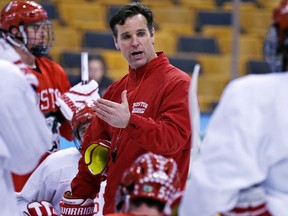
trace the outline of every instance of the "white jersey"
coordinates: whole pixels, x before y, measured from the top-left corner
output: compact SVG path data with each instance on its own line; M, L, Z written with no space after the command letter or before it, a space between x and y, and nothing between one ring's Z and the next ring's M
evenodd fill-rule
M20 193L17 193L17 202L19 213L19 215L23 216L23 211L27 211L27 203L34 201L40 201L45 200L52 204L52 205L58 213L60 215L59 203L61 200L65 191L71 190L70 185L72 180L78 172L78 162L81 156L80 152L74 147L64 149L54 153L48 156L33 173L28 180ZM102 216L102 212L104 203L104 199L103 195L105 188L106 182L102 182L100 192L97 198L95 198L95 215Z
M0 39L0 59L6 60L16 65L22 72L24 74L27 81L27 82L33 86L37 87L39 83L37 78L36 77L31 71L28 66L24 63L22 61L20 56L15 50L5 39L1 38Z
M0 207L2 215L16 215L16 205L13 185L11 178L11 172L19 174L24 174L33 170L41 157L50 145L52 136L47 126L43 115L36 104L34 91L25 79L24 75L20 71L15 65L5 60L0 60L0 75L1 73L0 92L1 103L0 110L0 189Z
M288 209L288 183L287 185L288 174L288 73L266 75L250 75L231 82L225 90L217 108L214 112L208 125L203 145L198 156L192 165L191 176L186 188L179 211L179 216L211 216L217 213L227 211L233 208L239 200L239 192L254 185L258 185L265 190L265 198L268 209L274 216L280 216L287 215Z

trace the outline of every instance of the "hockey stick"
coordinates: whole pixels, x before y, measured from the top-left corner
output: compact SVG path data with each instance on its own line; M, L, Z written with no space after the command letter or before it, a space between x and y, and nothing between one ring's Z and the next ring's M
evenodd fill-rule
M200 132L200 111L197 94L198 84L198 80L200 69L200 65L196 64L193 71L192 78L189 89L189 106L190 120L192 131L192 144L191 155L191 159L194 160L194 158L198 152L202 142L201 143Z
M82 85L84 85L88 84L89 78L88 62L88 53L86 52L81 52L81 77Z

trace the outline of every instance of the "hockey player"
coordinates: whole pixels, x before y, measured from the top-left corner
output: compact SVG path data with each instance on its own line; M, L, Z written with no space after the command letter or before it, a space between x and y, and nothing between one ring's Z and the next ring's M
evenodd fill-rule
M35 106L36 100L34 92L31 87L27 82L24 75L15 65L8 61L0 60L0 72L1 76L0 89L1 106L0 107L0 162L0 174L1 178L0 183L0 203L1 215L17 215L17 211L14 190L11 176L11 172L19 174L24 174L33 170L39 161L41 156L51 144L52 135L47 126L43 115L37 106Z
M288 135L287 131L288 125L287 111L288 103L288 72L262 75L251 75L232 81L224 91L220 101L212 116L206 131L204 143L197 158L192 165L190 178L180 208L179 216L210 216L219 213L229 216L251 215L256 216L279 216L286 215L288 211L288 188L287 184L288 174Z
M59 149L59 144L58 129L61 122L60 132L66 139L71 140L71 129L67 123L61 119L61 114L58 113L59 108L55 105L56 97L61 94L69 90L70 86L69 80L62 67L49 59L45 57L53 43L53 28L51 24L48 20L47 14L43 7L37 3L32 1L12 1L5 5L1 12L0 24L4 39L8 42L21 57L22 61L27 64L39 81L36 91L38 96L38 103L41 110L45 115L47 123L53 133L54 140L48 152L54 152ZM20 191L30 174L21 176L13 175L15 191ZM47 153L43 158L49 154Z
M74 92L71 97L78 98L79 95L82 95L82 101L86 102L93 93L98 97L98 84L95 82L85 86L77 85L70 89L70 85L68 78L62 67L58 64L45 57L53 43L54 37L53 27L48 19L47 13L40 4L33 1L12 1L2 8L0 21L1 29L3 33L3 37L21 57L21 59L32 71L38 80L38 84L35 88L38 96L38 105L46 117L47 124L53 133L53 142L51 146L43 157L43 159L53 152L59 150L59 134L69 140L73 139L70 124L65 115L60 111L63 109L56 104L57 99L69 90ZM20 191L30 174L20 176L14 174L14 185L16 191ZM84 101L83 96L87 97ZM69 120L71 120L71 114Z
M124 173L118 188L118 192L116 198L116 211L120 214L109 214L105 216L128 215L143 215L164 216L162 215L170 216L172 213L171 206L181 193L180 188L180 183L179 174L176 162L172 158L168 158L155 154L149 152L138 157L132 165Z
M17 197L19 216L27 215L34 216L38 216L55 215L60 215L59 203L61 200L62 196L65 191L70 190L70 184L77 172L77 166L81 153L78 151L81 149L83 136L87 128L95 114L93 107L94 107L93 102L89 102L84 105L77 108L71 122L74 136L76 139L74 139L76 148L73 147L56 152L46 158L33 173L28 180L20 193L17 193ZM105 180L101 185L101 189L94 201L95 208L94 211L94 215L101 216L104 202L103 194L106 183Z

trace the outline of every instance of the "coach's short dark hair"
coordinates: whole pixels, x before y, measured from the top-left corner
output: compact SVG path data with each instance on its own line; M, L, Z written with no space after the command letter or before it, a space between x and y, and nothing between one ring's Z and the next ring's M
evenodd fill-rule
M130 4L128 4L119 9L117 13L111 18L110 23L110 27L113 33L113 35L116 39L117 37L117 31L115 27L117 24L122 25L124 25L127 18L130 17L134 16L138 14L141 14L146 18L147 22L147 26L150 32L151 33L152 33L153 27L153 15L151 9L146 6L138 2L134 2Z

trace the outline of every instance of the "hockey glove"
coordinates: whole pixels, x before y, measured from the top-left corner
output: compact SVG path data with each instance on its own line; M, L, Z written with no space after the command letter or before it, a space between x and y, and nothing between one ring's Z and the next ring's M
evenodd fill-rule
M27 208L28 212L24 212L22 213L26 216L58 216L57 212L56 211L50 203L46 201L39 201L41 202L35 201L37 202L32 202L27 205Z
M73 197L70 191L66 191L63 196L62 200L60 202L60 211L62 216L92 216L94 213L94 203L93 199L87 198L89 199L85 199L77 198Z
M60 108L61 111L65 118L69 121L71 121L74 112L77 108L78 107L82 105L86 102L93 100L97 100L100 96L98 92L99 91L98 84L95 80L91 80L88 84L85 84L79 83L71 88L70 89L70 90L59 97L57 99L56 103Z
M85 149L84 154L84 159L87 166L89 170L92 175L96 175L100 174L103 176L105 173L106 168L108 163L109 157L110 142L106 140L97 140L91 144Z

